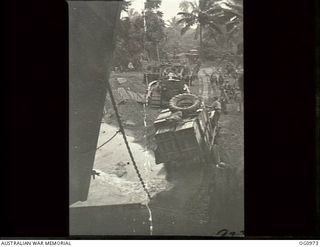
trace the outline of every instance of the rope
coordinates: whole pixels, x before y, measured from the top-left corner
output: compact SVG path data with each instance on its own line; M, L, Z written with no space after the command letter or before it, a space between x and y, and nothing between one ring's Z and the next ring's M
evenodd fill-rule
M140 173L135 161L131 150L125 134L125 131L122 124L120 117L115 100L113 94L110 83L108 81L107 83L107 88L109 92L111 101L114 109L117 120L119 125L119 129L123 136L124 141L129 154L131 160L138 177L141 184L149 199L150 201L151 199L151 197L148 190L147 189L144 181Z
M149 164L148 156L147 149L148 151L147 142L147 114L146 109L147 103L147 99L145 99L145 101L143 105L144 119L143 117L144 127L144 135L146 143L145 144L145 164ZM149 206L148 202L147 201L146 205L149 215L149 226L150 234L152 237L153 233L153 221L152 212ZM148 88L149 82L147 72L146 75L146 86L148 90Z
M147 202L146 206L149 214L149 220L148 218L149 222L150 226L149 224L150 235L153 235L153 223L152 212L148 204Z
M99 149L112 140L120 131L121 130L117 130L115 134L101 145L95 149L98 150Z
M91 152L96 151L109 142L121 131L119 130L117 130L115 134L110 138L94 150L90 150L83 153L85 154Z

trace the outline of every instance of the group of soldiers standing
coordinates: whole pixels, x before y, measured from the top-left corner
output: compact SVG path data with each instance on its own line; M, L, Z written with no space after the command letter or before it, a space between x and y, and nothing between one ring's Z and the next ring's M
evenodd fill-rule
M219 134L220 130L219 119L221 114L227 114L227 103L237 103L238 108L238 112L242 112L243 108L243 72L240 73L227 67L226 71L217 70L214 68L213 72L210 76L210 86L213 91L220 91L220 96L213 96L213 102L210 107L214 111L211 111L210 118L211 124L217 127L217 134L215 138L214 146L213 150L216 158L216 167L224 169L233 167L229 162L228 156L226 150L219 144L221 139Z
M238 72L232 67L231 68L227 66L225 71L214 69L213 73L210 76L210 82L211 90L220 92L220 96L213 99L218 100L221 104L221 110L224 114L228 114L227 107L227 103L237 103L238 112L242 112L242 107L243 85L243 74Z

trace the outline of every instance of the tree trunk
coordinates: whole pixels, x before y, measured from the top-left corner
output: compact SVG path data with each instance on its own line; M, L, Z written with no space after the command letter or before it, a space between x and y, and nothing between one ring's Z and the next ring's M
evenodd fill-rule
M158 43L156 43L156 44L157 57L159 62L160 64L160 59L159 50Z
M201 24L200 25L199 35L200 37L200 52L202 53L203 44L202 35L202 30L203 28Z

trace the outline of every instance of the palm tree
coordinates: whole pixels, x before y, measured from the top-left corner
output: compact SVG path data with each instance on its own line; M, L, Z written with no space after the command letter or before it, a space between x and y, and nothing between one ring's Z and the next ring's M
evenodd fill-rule
M164 30L165 24L163 18L163 14L159 9L159 8L161 4L161 0L146 0L145 5L144 15L145 27L145 36L148 41L153 45L155 45L156 48L157 58L160 63L159 43L165 38L165 36Z
M228 4L226 5L230 8L224 9L225 14L229 14L229 18L230 17L228 24L227 22L229 39L236 38L234 39L242 40L243 38L243 8L242 3L234 1L232 4Z
M127 14L130 20L135 19L139 17L140 17L140 16L139 12L132 8L130 8L129 10L128 8Z
M219 23L221 28L222 33L221 37L224 41L225 45L234 46L238 46L242 42L243 38L243 11L242 0L221 0L216 3L216 9L219 9L219 11L211 16L214 18L216 23ZM216 37L216 30L208 29L209 35L206 37Z
M173 30L180 30L181 28L181 24L178 23L178 18L175 16L173 17L169 20L167 22L169 28Z
M199 4L196 2L185 1L181 2L179 7L183 11L178 13L181 17L178 21L179 24L184 24L184 26L181 30L181 35L185 34L191 27L196 26L195 39L200 38L200 48L202 51L203 43L203 29L209 26L213 29L220 33L222 32L219 27L215 22L213 18L212 19L213 15L219 11L216 7L216 2L218 1L212 0L199 0Z

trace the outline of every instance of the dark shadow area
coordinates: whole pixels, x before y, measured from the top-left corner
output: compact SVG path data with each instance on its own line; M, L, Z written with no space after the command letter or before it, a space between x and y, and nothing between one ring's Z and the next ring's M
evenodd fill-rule
M70 89L69 102L70 111L69 122L69 129L70 183L69 187L70 189L69 199L70 203L86 200L88 192L98 138L99 131L106 94L107 91L106 86L109 75L112 58L112 54L114 47L114 28L119 18L120 12L121 2L95 2L69 1L69 85Z

